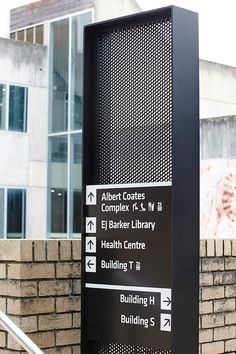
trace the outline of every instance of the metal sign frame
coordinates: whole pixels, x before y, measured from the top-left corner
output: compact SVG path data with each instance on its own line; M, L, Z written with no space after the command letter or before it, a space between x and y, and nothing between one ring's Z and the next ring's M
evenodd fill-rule
M97 86L97 66L98 54L96 41L99 35L123 26L137 25L141 22L154 20L160 18L170 17L172 24L172 237L171 263L172 267L172 317L171 354L194 354L198 353L199 275L199 69L198 46L198 17L196 13L173 6L156 10L137 14L113 20L86 26L85 33L84 74L84 127L83 158L83 192L84 204L83 225L85 225L86 211L86 185L98 185L97 158L97 109L98 105ZM86 276L84 260L85 256L85 226L83 226L82 237L82 354L97 354L96 344L90 344L87 337L86 320L87 303L85 286Z

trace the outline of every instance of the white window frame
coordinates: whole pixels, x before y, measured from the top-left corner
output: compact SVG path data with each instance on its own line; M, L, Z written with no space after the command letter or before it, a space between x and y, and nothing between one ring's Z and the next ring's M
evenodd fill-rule
M12 186L4 187L6 186L0 186L0 190L3 190L3 199L4 203L3 212L3 237L1 238L0 239L9 239L11 238L7 238L7 208L8 190L18 190L25 191L25 198L23 198L23 204L22 206L24 211L22 214L22 230L24 230L24 234L22 231L22 237L20 238L15 238L18 239L25 239L26 237L26 214L27 192L27 188Z
M7 83L1 81L0 83L1 85L5 85L6 89L5 87L5 113L4 111L5 115L4 117L3 115L3 119L5 127L4 129L0 129L0 131L5 131L6 129L7 121L7 117L8 103L9 105L8 98L8 87ZM0 105L3 109L3 104L0 104Z
M27 134L27 130L28 124L27 119L28 121L28 100L29 90L28 86L26 86L10 82L8 82L0 81L0 83L6 85L6 101L5 120L5 128L0 130L2 132L9 132L19 134ZM24 120L23 127L24 131L21 131L9 130L9 113L10 93L10 86L12 86L24 88L25 92L24 99Z
M10 31L9 39L10 38L11 33L15 33L15 39L12 40L18 40L18 32L23 31L24 31L24 42L28 43L26 40L27 35L26 34L26 30L30 28L33 28L33 43L31 44L37 44L36 41L36 27L41 25L45 26L44 25L49 22L47 21L43 21L45 22L40 22L35 24L24 27L19 28L13 31ZM45 35L45 30L44 33ZM28 42L30 43L32 42Z
M68 129L62 132L58 132L48 133L48 138L62 135L67 136L67 194L67 233L57 234L53 237L53 233L49 232L50 228L50 221L51 215L49 215L49 210L51 209L50 202L50 188L48 188L48 204L47 202L48 209L47 216L48 214L47 237L48 239L59 238L65 239L65 237L68 239L81 239L81 233L73 237L73 232L72 232L70 223L71 219L70 216L72 211L71 208L70 197L71 199L71 189L70 191L71 183L71 141L72 135L77 134L82 135L82 129L71 130L71 111L72 83L71 71L72 59L72 22L73 18L82 15L86 13L91 13L91 23L95 22L94 21L94 8L90 8L69 15L65 15L48 21L49 27L48 34L48 38L49 48L52 48L51 43L51 25L56 22L67 19L69 20L69 46L68 69ZM48 60L49 64L48 69L48 78L51 72L50 63L50 51L48 51ZM48 121L51 125L51 117L50 106L49 106L48 113L49 118ZM48 182L49 180L49 168L48 170ZM49 164L51 159L48 159ZM50 105L50 98L49 100L49 105Z

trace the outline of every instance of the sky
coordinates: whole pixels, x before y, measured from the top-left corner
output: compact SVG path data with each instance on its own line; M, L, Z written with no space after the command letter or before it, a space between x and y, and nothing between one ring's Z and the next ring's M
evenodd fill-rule
M176 5L199 13L199 52L200 58L236 67L236 18L235 20L236 12L236 0L159 0L136 0L142 8L146 10L171 5Z
M6 1L4 0L0 2L0 37L8 37L9 35L9 25L10 13L10 9L13 8L33 2L32 0L8 0Z
M156 0L136 0L143 10L148 10L153 8L157 8L170 5L176 5L199 13L199 52L200 58L236 67L236 0ZM32 2L32 0L9 0L0 2L0 36L7 37L9 33L9 9L28 3Z

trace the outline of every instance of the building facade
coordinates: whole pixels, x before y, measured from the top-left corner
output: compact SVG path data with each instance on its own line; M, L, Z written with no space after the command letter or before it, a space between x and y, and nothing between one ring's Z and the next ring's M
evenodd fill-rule
M47 48L43 46L30 45L5 39L0 39L1 64L0 73L0 106L1 110L0 151L0 161L1 165L0 176L0 232L1 238L25 238L27 233L37 238L41 233L46 231L46 209L47 163L47 125L43 117L47 117L48 88L47 79L48 71Z
M10 32L9 39L0 39L0 127L0 149L5 152L0 155L0 238L27 238L31 239L52 238L79 238L81 229L81 186L83 79L83 27L91 22L103 20L140 11L139 7L134 0L42 0L11 10ZM234 158L236 153L234 134L236 127L236 68L200 60L200 106L201 128L201 237L221 237L223 227L226 231L224 237L233 237L236 233L236 211L234 193L236 163ZM229 215L222 201L228 187L231 194ZM224 187L226 179L230 178L229 186Z
M49 1L42 0L11 10L11 21L10 40L4 39L0 40L1 61L0 80L0 115L0 148L6 154L1 154L0 189L0 238L27 238L31 239L50 238L80 238L81 226L81 167L82 151L83 57L83 26L92 22L140 11L139 7L134 0L72 0L68 1L58 0Z

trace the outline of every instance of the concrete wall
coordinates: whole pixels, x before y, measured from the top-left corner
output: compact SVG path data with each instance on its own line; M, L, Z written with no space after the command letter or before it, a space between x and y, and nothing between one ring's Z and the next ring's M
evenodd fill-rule
M5 39L0 39L0 82L28 86L28 117L27 122L28 128L26 133L0 131L0 136L0 187L12 187L27 188L27 198L26 233L28 238L40 238L46 234L46 208L47 164L47 137L48 125L47 120L48 112L48 92L47 85L48 77L47 48L39 45L33 45Z
M224 117L202 119L200 122L201 159L205 159L226 158L236 157L236 116L222 116Z
M94 4L95 6L95 22L98 21L106 20L112 18L118 17L131 14L137 12L141 11L141 9L138 5L135 0L95 0Z
M206 118L223 117L225 116L236 115L236 68L216 63L200 60L200 118Z

